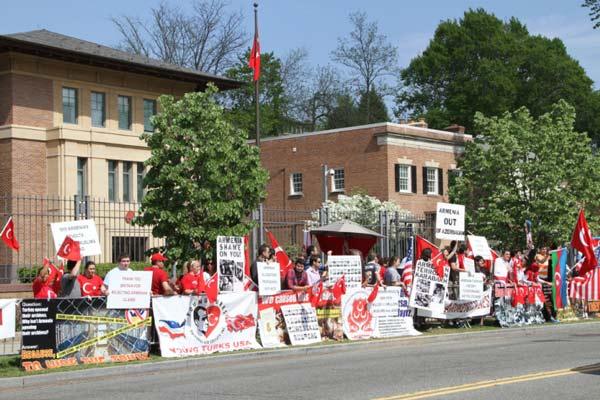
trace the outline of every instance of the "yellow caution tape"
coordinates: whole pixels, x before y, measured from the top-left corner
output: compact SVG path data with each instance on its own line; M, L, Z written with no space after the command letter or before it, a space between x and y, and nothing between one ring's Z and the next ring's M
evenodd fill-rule
M124 318L116 318L99 316L81 315L60 314L56 314L56 319L59 320L77 321L82 322L97 324L105 324L109 323L122 324L126 325L130 323Z

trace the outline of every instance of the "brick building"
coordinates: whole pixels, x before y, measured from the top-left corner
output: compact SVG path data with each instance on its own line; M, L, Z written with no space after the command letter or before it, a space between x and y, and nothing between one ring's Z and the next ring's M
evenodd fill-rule
M0 245L0 274L8 275L2 266L39 264L42 257L54 254L48 227L49 223L73 218L73 196L105 199L104 217L97 210L90 216L96 218L102 241L107 246L100 261L110 262L117 243L137 240L142 248L149 242L132 238L123 227L114 226L113 219L123 225L123 215L134 207L143 195L142 179L145 172L143 162L149 157L149 150L139 134L154 130L149 118L157 112L157 97L163 94L180 96L187 92L203 90L210 81L222 90L238 87L239 82L124 52L94 43L43 30L0 36L0 217L0 225L8 214L14 214L18 233L24 247L17 255ZM145 240L145 231L136 235Z
M261 162L270 174L265 207L288 210L310 210L319 208L324 200L324 184L326 185L328 198L335 201L338 195L360 188L381 200L390 200L419 216L436 210L436 202L448 200L448 182L456 168L457 158L463 153L465 144L471 137L459 126L448 127L446 131L429 129L423 121L409 124L382 123L294 135L266 138L261 141ZM325 164L328 170L326 175L322 169Z

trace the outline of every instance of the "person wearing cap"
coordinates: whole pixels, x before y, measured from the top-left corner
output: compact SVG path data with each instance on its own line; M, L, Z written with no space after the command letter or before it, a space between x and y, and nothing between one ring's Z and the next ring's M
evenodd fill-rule
M167 259L163 254L159 253L154 253L151 257L151 265L143 270L152 272L152 283L151 287L152 295L170 295L174 294L173 290L169 283L169 278L167 272L163 269L164 263Z

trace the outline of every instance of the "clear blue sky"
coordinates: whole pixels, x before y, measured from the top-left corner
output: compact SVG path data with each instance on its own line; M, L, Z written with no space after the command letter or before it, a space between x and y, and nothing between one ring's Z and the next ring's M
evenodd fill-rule
M329 64L330 53L336 46L337 38L348 33L351 29L347 17L349 12L361 10L366 11L370 18L378 22L381 30L400 51L399 64L405 66L426 47L437 25L441 20L459 18L467 8L485 8L504 20L514 16L526 24L531 33L561 38L574 58L578 60L595 83L596 88L600 88L600 30L593 30L585 8L581 7L582 0L424 0L417 1L397 0L374 0L368 1L342 0L261 0L259 10L261 49L282 55L294 48L303 47L308 50L311 64ZM149 7L158 4L160 0L109 0L93 1L71 0L20 0L7 2L2 6L0 33L12 33L44 28L53 31L108 45L116 45L119 41L119 35L109 18L123 14L147 16ZM249 40L253 31L252 0L230 0L230 8L244 11ZM185 8L188 2L167 0L167 3L178 4Z

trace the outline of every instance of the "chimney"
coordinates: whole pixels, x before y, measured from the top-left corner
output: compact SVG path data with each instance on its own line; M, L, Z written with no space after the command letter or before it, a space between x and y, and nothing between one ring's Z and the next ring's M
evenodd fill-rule
M415 127L424 128L428 128L428 124L426 123L424 118L419 118L419 120L417 121L412 121L414 120L409 121L408 125Z
M465 127L457 124L453 124L443 129L446 131L456 133L464 134L465 132Z

